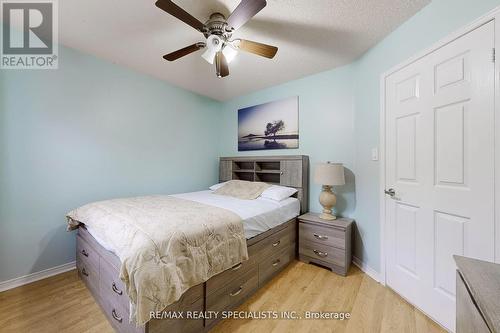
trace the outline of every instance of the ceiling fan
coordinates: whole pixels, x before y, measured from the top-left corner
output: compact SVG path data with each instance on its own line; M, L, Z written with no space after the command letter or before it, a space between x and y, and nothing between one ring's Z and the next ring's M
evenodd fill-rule
M211 64L215 63L216 73L217 77L222 78L229 75L229 69L228 64L236 55L239 50L245 51L251 53L271 59L276 55L278 48L273 46L243 39L231 39L233 33L247 22L267 5L266 0L242 0L230 16L226 19L224 15L220 13L215 13L211 14L209 19L204 24L185 11L171 0L157 0L156 6L194 28L205 36L207 42L198 42L186 47L163 56L164 60L173 61L206 47L206 51L201 55L205 60Z

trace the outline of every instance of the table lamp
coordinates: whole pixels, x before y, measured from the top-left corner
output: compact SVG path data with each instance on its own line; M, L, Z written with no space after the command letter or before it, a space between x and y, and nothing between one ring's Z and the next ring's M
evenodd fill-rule
M316 167L314 177L315 183L322 185L322 191L319 197L319 201L323 208L323 213L319 217L325 220L334 220L337 218L332 213L332 209L336 203L336 197L332 190L332 186L337 185L345 185L344 168L341 163L334 163L328 162L326 163L319 163Z

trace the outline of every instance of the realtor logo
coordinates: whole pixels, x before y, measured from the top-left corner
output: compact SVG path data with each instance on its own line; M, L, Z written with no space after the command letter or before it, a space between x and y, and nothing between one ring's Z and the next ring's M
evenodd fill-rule
M58 52L57 39L58 35L57 16L57 4L55 0L0 0L1 10L1 17L3 22L2 29L1 57L0 68L7 69L57 69L58 65Z

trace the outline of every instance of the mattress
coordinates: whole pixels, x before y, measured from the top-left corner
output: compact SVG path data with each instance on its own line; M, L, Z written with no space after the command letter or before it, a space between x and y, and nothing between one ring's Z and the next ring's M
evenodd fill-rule
M244 227L245 237L249 239L290 220L300 214L300 200L291 197L279 202L277 201L260 197L254 200L244 200L231 197L213 194L213 191L207 190L205 191L192 192L172 195L174 197L193 201L225 209L233 212L242 218ZM92 229L87 227L88 232L95 238L97 242L107 250L111 251L110 247L93 232Z

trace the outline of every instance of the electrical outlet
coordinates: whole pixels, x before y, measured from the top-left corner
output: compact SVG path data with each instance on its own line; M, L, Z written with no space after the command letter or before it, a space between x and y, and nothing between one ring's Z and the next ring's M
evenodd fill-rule
M371 160L374 161L378 161L379 159L379 157L378 148L372 148L371 153Z

